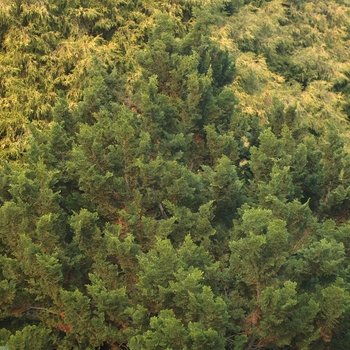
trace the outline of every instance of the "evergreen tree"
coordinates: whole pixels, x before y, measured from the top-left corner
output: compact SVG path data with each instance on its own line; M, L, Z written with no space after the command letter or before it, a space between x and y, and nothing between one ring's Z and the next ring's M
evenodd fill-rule
M350 239L347 214L349 210L348 97L349 6L343 1L264 1L216 0L136 1L126 0L80 1L8 1L0 5L0 105L2 116L0 130L0 236L0 348L13 349L244 349L347 349L350 331L349 261Z

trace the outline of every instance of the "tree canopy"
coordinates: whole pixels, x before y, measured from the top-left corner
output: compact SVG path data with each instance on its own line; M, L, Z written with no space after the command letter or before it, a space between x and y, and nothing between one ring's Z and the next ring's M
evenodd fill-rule
M350 342L350 133L349 129L350 107L350 5L343 0L194 0L154 1L142 0L64 1L4 0L0 5L0 161L0 348L12 350L43 349L71 350L238 349L283 349L347 350Z

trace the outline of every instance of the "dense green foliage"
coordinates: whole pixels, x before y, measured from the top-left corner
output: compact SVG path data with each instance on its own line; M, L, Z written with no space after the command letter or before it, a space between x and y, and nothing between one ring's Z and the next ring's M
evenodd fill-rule
M0 349L102 349L152 350L157 349L284 349L347 350L350 343L350 157L349 150L350 86L350 7L347 1L285 0L194 0L154 1L142 0L64 1L4 0L0 5L0 159Z

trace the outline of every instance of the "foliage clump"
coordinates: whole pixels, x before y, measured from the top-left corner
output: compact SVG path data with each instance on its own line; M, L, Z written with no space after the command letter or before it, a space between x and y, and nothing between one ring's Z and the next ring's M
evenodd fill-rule
M0 126L0 306L0 349L132 349L347 349L350 339L349 250L350 174L349 137L349 5L342 1L285 0L139 1L124 0L84 1L6 1L0 5L0 103L2 115Z

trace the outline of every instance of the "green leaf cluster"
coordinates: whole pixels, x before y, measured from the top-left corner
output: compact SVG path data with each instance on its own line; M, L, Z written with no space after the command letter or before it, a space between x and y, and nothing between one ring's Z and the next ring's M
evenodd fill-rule
M347 349L350 339L349 251L350 163L348 134L349 90L349 5L344 1L299 1L187 0L165 1L127 0L81 1L5 1L0 7L0 227L0 348L15 349L194 349Z

